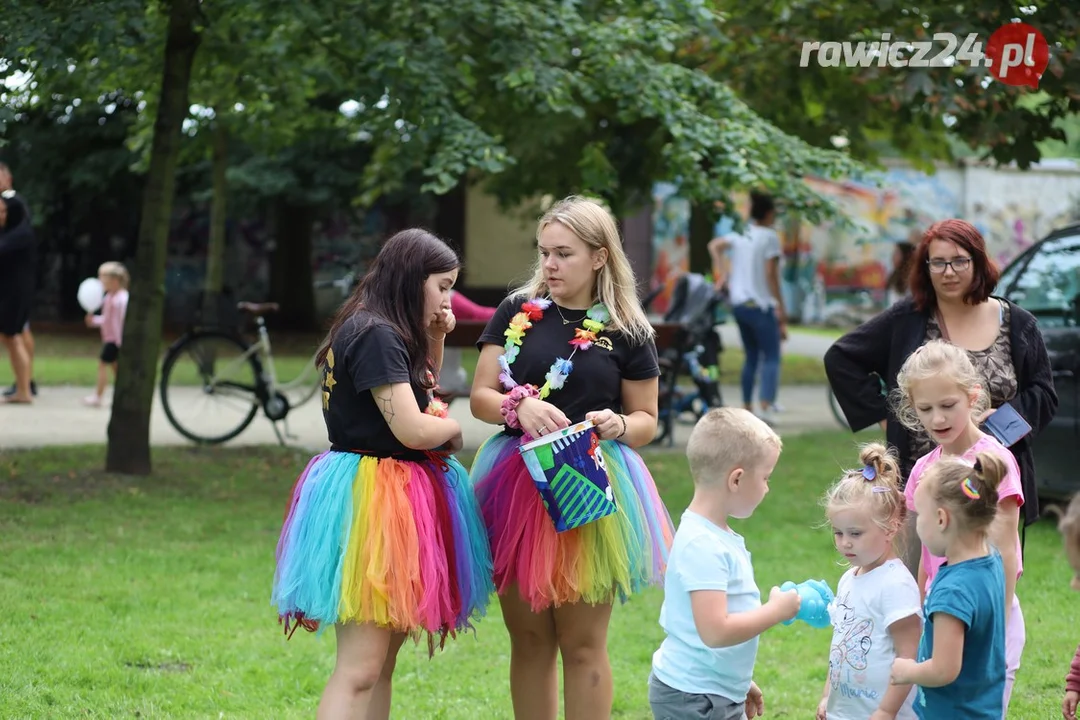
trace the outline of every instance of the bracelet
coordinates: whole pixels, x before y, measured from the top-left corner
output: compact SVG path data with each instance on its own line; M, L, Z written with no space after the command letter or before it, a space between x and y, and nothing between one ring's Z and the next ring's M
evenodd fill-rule
M517 417L517 409L522 400L528 397L539 398L539 389L534 385L526 384L516 386L505 395L502 401L500 412L505 421L506 427L514 429L520 429L520 425Z
M621 438L626 435L627 431L627 421L625 416L621 414L617 414L617 417L621 420L622 424L622 431L615 439Z

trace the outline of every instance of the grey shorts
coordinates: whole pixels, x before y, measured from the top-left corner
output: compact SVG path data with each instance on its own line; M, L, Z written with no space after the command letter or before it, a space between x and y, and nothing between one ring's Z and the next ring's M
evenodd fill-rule
M735 702L728 698L718 695L686 693L670 687L657 679L654 675L650 674L649 681L648 696L654 720L743 720L745 716L745 701Z

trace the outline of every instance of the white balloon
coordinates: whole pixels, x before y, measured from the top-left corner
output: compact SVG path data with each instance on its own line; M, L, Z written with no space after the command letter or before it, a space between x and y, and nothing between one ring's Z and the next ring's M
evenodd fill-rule
M95 277L84 279L80 285L77 292L77 298L80 305L87 313L95 313L102 307L105 293L103 285L99 279Z

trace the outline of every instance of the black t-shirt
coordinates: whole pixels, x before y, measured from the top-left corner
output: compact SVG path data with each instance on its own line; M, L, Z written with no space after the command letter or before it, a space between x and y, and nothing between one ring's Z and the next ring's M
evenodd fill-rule
M572 359L573 368L561 389L552 390L546 400L561 409L572 423L581 422L588 412L604 409L622 412L621 380L645 380L659 376L657 353L653 340L633 347L622 333L604 331L588 350L578 351ZM569 344L586 311L561 308L562 315L571 322L565 325L553 303L524 335L519 353L511 368L514 380L519 384L531 384L542 388L551 365L557 357L568 358L575 348ZM516 297L503 300L481 336L478 345L493 344L504 346L506 339L504 333L513 317L528 298Z
M324 416L329 440L335 449L368 451L374 454L401 453L410 451L395 438L370 390L380 386L398 383L410 383L409 360L404 341L390 325L378 319L371 325L358 333L356 329L359 320L369 318L371 314L361 311L339 329L322 368L322 392ZM412 389L420 410L424 411L428 404L428 393L414 384Z

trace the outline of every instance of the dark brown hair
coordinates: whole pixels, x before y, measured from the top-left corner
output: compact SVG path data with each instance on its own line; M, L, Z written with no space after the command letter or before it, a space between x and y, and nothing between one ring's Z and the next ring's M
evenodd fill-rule
M331 345L342 331L354 336L365 330L378 320L388 323L402 338L409 356L411 383L430 390L432 383L428 373L431 368L428 337L424 321L424 285L430 275L449 272L460 267L460 260L454 250L441 239L422 229L408 229L397 233L386 242L351 296L340 308L316 357L316 365L321 366ZM362 310L367 313L354 323L353 318Z
M957 460L940 460L930 466L922 482L930 482L929 490L937 503L946 507L958 517L963 527L970 530L986 532L997 515L999 497L997 490L1007 473L1007 466L1004 460L994 452L984 451L977 453L974 467Z
M908 289L913 261L914 253L916 248L913 244L905 241L895 243L895 248L899 250L901 254L901 261L890 273L887 280L886 287L899 293L906 293Z
M915 251L912 263L909 285L916 308L920 310L936 308L936 295L931 282L929 264L929 244L935 240L952 242L969 253L972 259L972 284L963 299L966 304L976 305L989 298L999 279L1000 272L987 252L984 238L972 224L960 219L948 219L933 224L924 233Z

